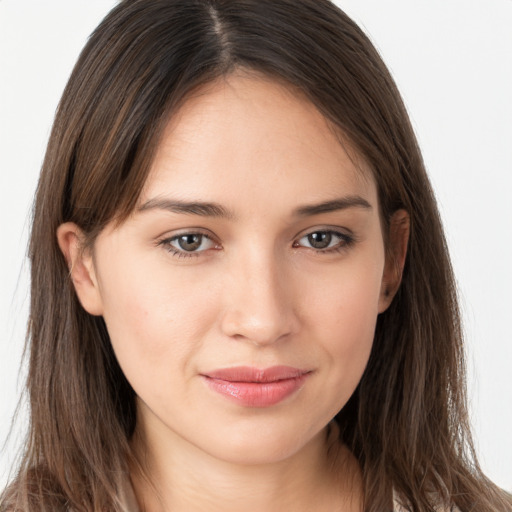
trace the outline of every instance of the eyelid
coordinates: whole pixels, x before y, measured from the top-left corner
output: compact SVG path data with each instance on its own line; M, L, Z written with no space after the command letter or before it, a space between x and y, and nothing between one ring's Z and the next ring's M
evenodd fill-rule
M160 235L155 238L156 242L166 241L178 238L185 235L202 235L214 241L218 238L209 230L204 228L195 227L187 228L178 229L177 230L167 231Z
M310 235L314 233L325 232L332 233L340 236L341 237L348 237L355 238L355 234L350 229L338 226L324 225L320 225L322 226L317 226L304 230L295 236L293 240L298 240L306 236Z
M156 241L156 245L162 247L174 256L181 257L198 257L203 253L208 251L209 249L216 248L219 244L216 239L212 234L201 228L187 228L189 229L184 229L179 232L175 232L171 234L160 236ZM193 251L187 251L178 248L170 244L181 237L187 235L199 235L211 241L214 247L206 249Z
M352 245L357 241L356 236L349 230L338 227L321 226L306 231L300 234L294 239L293 246L294 248L303 247L312 250L317 253L322 254L340 251L347 248ZM330 233L341 240L333 246L320 249L312 247L307 247L298 244L300 240L315 233Z
M162 236L157 239L156 245L163 247L174 256L179 257L197 257L211 249L220 249L219 243L211 233L201 228L188 228L172 234ZM293 241L293 247L296 248L302 247L313 251L319 254L326 254L332 252L338 252L346 249L357 241L355 235L349 230L340 227L322 226L320 227L312 228L296 236ZM215 246L206 249L190 251L180 249L170 244L181 237L187 235L199 235L209 240ZM300 240L315 233L330 233L339 239L338 243L331 247L320 248L310 247L299 244Z

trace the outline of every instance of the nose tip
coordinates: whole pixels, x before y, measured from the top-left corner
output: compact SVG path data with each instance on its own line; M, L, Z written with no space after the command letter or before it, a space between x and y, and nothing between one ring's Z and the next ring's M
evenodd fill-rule
M262 317L256 314L252 314L248 315L238 310L225 315L222 329L225 334L232 338L243 339L251 342L256 345L268 345L273 343L282 338L292 331L268 318L262 321Z
M225 290L227 297L226 306L221 323L221 327L224 334L230 337L248 341L260 346L272 344L296 331L298 321L295 313L291 296L291 290L283 276L277 278L277 272L273 272L271 268L266 268L264 273L244 273L243 277L233 280Z

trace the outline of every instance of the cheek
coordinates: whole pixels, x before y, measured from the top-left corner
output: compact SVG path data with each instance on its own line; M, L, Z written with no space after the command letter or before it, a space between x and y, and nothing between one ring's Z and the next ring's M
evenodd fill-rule
M310 315L310 323L334 332L345 333L347 339L367 338L369 333L373 333L374 325L378 312L383 266L380 262L369 261L367 264L363 258L354 258L354 259L331 269L324 273L317 273L305 282L303 295L308 298L306 305Z
M188 274L170 272L168 265L145 264L143 258L138 257L137 264L128 260L117 260L117 264L104 269L102 282L104 313L104 317L115 354L123 371L135 390L141 392L157 380L164 387L172 382L174 376L192 371L191 365L195 354L201 349L201 343L215 315L214 306L215 302L211 296L211 290L205 289L200 279L191 279Z
M346 280L340 288L337 301L333 303L331 310L334 325L333 328L336 332L344 333L342 341L346 340L348 349L352 341L356 349L358 345L363 345L369 340L373 340L374 329L378 313L378 308L380 292L380 280L373 278L370 273L358 277L356 274L352 274L352 279ZM333 295L338 290L334 289Z
M369 294L359 289L350 290L345 289L346 294L339 298L337 304L329 308L331 320L329 327L331 335L325 335L324 339L330 340L330 352L335 360L332 362L356 369L365 365L373 342L376 321L378 312L376 299L374 294Z
M360 268L347 268L325 282L321 293L316 293L310 303L308 322L314 332L313 337L319 341L328 371L328 381L324 388L333 391L328 394L331 400L336 401L337 410L342 408L357 386L367 364L373 343L380 292L380 267L365 266Z

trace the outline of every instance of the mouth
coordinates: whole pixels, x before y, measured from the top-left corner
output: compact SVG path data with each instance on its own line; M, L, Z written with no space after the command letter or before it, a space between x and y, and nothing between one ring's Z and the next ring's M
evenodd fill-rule
M216 370L200 375L211 390L240 405L248 407L269 407L277 404L299 391L312 371L286 366L276 366L263 369L249 367L235 367Z

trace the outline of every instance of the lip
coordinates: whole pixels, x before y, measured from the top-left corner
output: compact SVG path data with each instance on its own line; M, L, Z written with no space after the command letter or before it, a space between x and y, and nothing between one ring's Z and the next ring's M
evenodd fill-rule
M247 407L268 407L278 404L302 388L307 377L311 374L311 370L303 370L288 366L277 366L261 369L250 367L240 366L215 370L201 375L209 388L230 400Z

